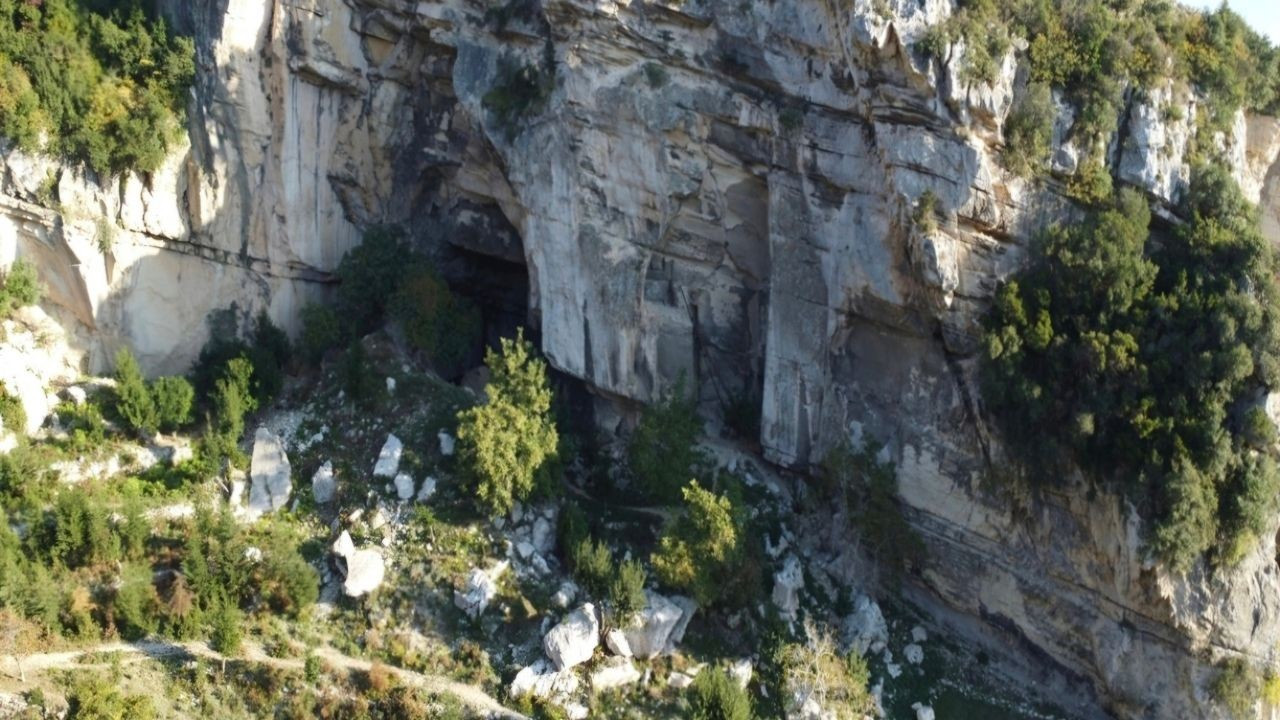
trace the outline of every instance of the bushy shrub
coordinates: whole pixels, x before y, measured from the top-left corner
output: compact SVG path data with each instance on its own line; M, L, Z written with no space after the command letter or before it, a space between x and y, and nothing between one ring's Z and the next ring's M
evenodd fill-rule
M1055 113L1049 88L1043 84L1031 84L1010 113L1004 125L1005 150L1004 155L1006 165L1015 173L1024 176L1032 176L1043 170L1049 159Z
M1259 386L1272 386L1280 372L1280 326L1271 249L1258 232L1256 215L1224 170L1197 169L1182 213L1189 221L1155 243L1148 243L1149 211L1142 197L1125 191L1114 204L1069 227L1053 227L1040 238L1034 265L1000 289L985 332L984 397L1014 445L1034 454L1038 463L1068 458L1103 478L1126 478L1144 514L1155 522L1151 548L1175 569L1185 569L1208 549L1215 549L1218 560L1234 557L1257 517L1273 508L1274 476L1269 465L1251 462L1249 439L1233 419L1244 415L1232 409L1248 402Z
M459 462L482 507L494 515L505 515L515 501L527 498L534 488L539 474L556 453L559 438L551 411L552 396L544 362L533 355L533 346L524 340L522 330L515 339L502 339L500 354L490 350L486 353L486 364L490 371L490 380L486 387L487 403L460 412L457 436Z
M574 553L581 543L590 537L590 529L586 514L578 503L569 500L562 507L557 520L557 545L571 570L573 567Z
M158 428L171 432L190 422L194 398L194 388L185 378L174 376L159 377L152 382L150 390L156 411Z
M743 552L742 520L730 500L700 487L696 481L691 481L683 492L685 504L684 511L668 524L659 540L659 546L652 556L652 565L657 576L662 582L674 588L690 592L701 606L710 606L720 600L734 585L732 578Z
M875 702L869 690L870 675L865 660L857 653L842 654L831 633L806 620L804 642L790 643L781 648L777 662L780 666L784 696L789 704L794 704L797 700L811 698L827 712L840 719L855 719L873 713ZM787 707L792 713L800 710L796 707Z
M210 647L217 652L229 656L233 656L239 653L242 642L242 613L233 601L224 598L216 602L209 619L210 627Z
M16 309L38 303L42 295L42 288L34 265L19 258L13 262L8 271L0 274L0 320L8 319Z
M100 677L76 673L76 679L68 695L68 706L66 720L153 720L157 715L151 698L145 695L133 695L123 693L110 682Z
M499 62L497 74L493 86L482 98L482 104L492 115L498 127L503 130L508 141L514 139L523 129L523 120L544 110L554 86L554 71L542 69L535 65L521 63L513 58L503 57Z
M604 542L585 538L572 551L572 564L574 578L587 595L599 601L607 597L613 574L613 564L612 555L608 547Z
M13 395L9 394L3 381L0 381L0 426L7 432L14 432L20 437L25 436L27 418L25 410L20 399Z
M480 311L473 304L451 292L444 280L433 268L423 263L405 275L391 303L397 317L401 320L409 343L425 354L435 370L445 377L454 377L460 375L472 350L479 345L481 325Z
M614 625L624 627L644 609L646 601L644 587L647 580L647 571L643 563L635 560L625 560L618 565L610 584L608 597Z
M343 340L343 331L336 312L331 306L317 304L309 304L301 311L302 328L300 340L300 349L307 362L318 364L326 352L339 346Z
M346 253L335 272L340 281L337 292L339 309L348 326L359 336L374 330L385 316L392 299L415 260L412 251L397 232L390 228L373 228L365 233L361 244Z
M368 354L362 341L358 339L353 341L343 356L339 371L339 377L345 395L364 408L372 408L385 394L385 383L374 371L368 360Z
M229 360L225 366L221 377L215 381L212 401L213 417L213 428L219 433L234 439L240 438L244 433L244 423L246 415L255 411L258 407L257 400L252 390L252 382L254 371L253 365L247 358L238 357Z
M137 640L152 634L158 629L160 605L152 580L152 572L150 567L144 564L131 563L125 565L122 572L120 582L111 605L116 626L122 637L127 640Z
M97 404L93 402L85 402L83 405L68 401L60 403L55 409L60 425L69 435L71 448L78 452L87 453L102 447L106 440L106 429L105 420Z
M1214 700L1227 709L1231 716L1237 720L1255 717L1255 707L1262 688L1260 675L1244 658L1230 658L1222 663L1218 674L1212 683L1210 689Z
M698 674L689 690L690 716L693 720L751 720L753 713L751 699L746 690L741 688L720 668L706 668Z
M645 408L638 424L629 440L627 451L630 470L647 496L666 504L674 504L680 501L682 490L689 479L699 473L703 458L698 446L703 430L702 422L697 413L696 400L686 395L682 377L671 393L658 402Z
M154 400L147 386L137 362L132 353L126 348L122 348L116 353L115 388L115 409L117 414L132 431L141 434L152 434L157 428L157 414Z

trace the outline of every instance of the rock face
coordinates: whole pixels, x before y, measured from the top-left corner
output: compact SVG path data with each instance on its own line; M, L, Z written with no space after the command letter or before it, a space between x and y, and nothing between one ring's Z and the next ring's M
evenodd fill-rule
M320 297L341 254L373 223L404 223L413 239L440 257L483 256L526 269L530 310L549 361L610 397L650 402L683 375L710 413L725 392L760 400L760 444L772 462L804 470L840 441L882 441L897 466L908 519L928 543L922 589L1090 683L1110 711L1121 716L1212 716L1204 691L1215 656L1240 652L1261 665L1273 659L1280 634L1280 584L1273 533L1234 571L1175 578L1145 561L1139 519L1119 499L1065 478L1054 493L988 490L1003 461L1000 444L983 422L976 380L978 323L999 281L1023 265L1034 228L1071 215L1058 181L1032 185L1004 173L999 158L1004 117L1024 89L1013 55L1001 59L991 85L964 81L962 42L930 60L911 45L952 11L953 0L631 3L547 0L498 24L481 4L462 0L189 3L166 0L158 4L175 28L195 34L200 71L189 113L189 138L153 176L105 180L15 151L4 153L0 175L0 268L22 256L38 266L67 374L102 368L115 348L128 343L149 372L183 371L209 335L243 328L260 308L293 331L301 304ZM1130 94L1107 160L1113 174L1163 205L1183 193L1187 173L1177 154L1195 132L1193 97L1180 120L1159 111L1174 89ZM1263 232L1280 239L1280 129L1274 119L1242 115L1222 143L1247 194L1262 201ZM483 106L506 64L539 66L548 47L558 75L543 109L505 126ZM45 417L49 379L25 364L23 401L30 417ZM1059 107L1054 165L1068 172L1082 155L1067 139L1074 112ZM911 212L926 190L938 197L938 228L916 228Z
M288 503L292 487L291 476L291 467L280 437L265 427L259 427L255 434L250 473L251 483L249 491L248 515L253 518L280 509Z
M595 607L590 603L586 603L569 614L543 637L543 646L547 655L559 670L573 667L590 659L599 643L600 626Z

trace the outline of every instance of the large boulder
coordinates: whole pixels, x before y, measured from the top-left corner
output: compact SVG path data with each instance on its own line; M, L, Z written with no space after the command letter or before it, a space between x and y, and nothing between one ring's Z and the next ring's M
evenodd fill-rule
M676 627L680 622L684 613L681 607L663 595L647 590L645 594L646 600L645 606L622 632L626 642L626 646L635 657L642 660L651 658L665 651Z
M534 663L520 670L510 684L508 692L511 697L516 699L528 695L562 704L578 690L580 680L577 673L572 670L557 671L546 659L540 659Z
M385 576L385 561L380 550L375 548L357 549L349 533L344 530L335 542L332 548L333 554L339 558L338 567L346 575L342 587L344 594L350 597L360 597L373 591L381 585Z
M399 471L399 466L403 450L403 443L393 434L389 434L380 451L372 474L376 477L394 478Z
M400 500L408 500L414 497L415 485L413 478L406 473L397 473L393 481L397 495Z
M570 613L558 624L549 631L543 640L544 651L559 670L573 667L590 659L599 643L600 625L594 605L586 602L576 610Z
M249 495L248 514L252 519L284 507L287 503L291 492L291 467L281 438L265 427L259 427L255 434L250 473L251 482Z

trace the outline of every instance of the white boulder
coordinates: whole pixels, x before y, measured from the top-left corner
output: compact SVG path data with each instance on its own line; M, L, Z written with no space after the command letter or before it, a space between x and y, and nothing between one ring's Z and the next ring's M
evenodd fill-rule
M512 681L508 689L511 698L518 698L528 695L561 703L578 690L580 680L576 672L571 670L557 671L547 660L542 659L520 670Z
M331 461L326 461L314 474L312 478L312 492L314 501L318 504L323 505L331 502L336 494L337 484Z
M924 652L922 647L917 644L913 643L908 645L903 649L904 655L908 663L915 665L922 664L924 657Z
M415 500L420 503L429 501L435 494L437 487L437 479L431 476L427 476L419 488Z
M393 434L389 434L380 451L373 472L374 477L380 477L393 478L399 471L399 466L403 450L403 443Z
M564 609L568 607L577 596L579 590L576 584L571 581L564 581L559 587L551 599L552 604L557 608Z
M916 716L916 720L935 720L935 713L931 706L918 702L912 704L912 708L915 712Z
M864 656L868 651L878 653L884 649L888 641L888 626L877 603L866 595L860 595L855 604L855 611L842 621L842 632L845 642L853 652Z
M605 643L607 648L615 655L629 658L634 655L624 633L620 630L615 628L608 631L605 636Z
M394 481L397 497L402 500L408 500L414 497L415 490L415 484L413 478L409 475L405 473L399 473L395 475Z
M928 639L927 631L921 625L916 625L911 629L911 634L913 642L918 643L923 643Z
M456 440L447 432L441 430L438 434L438 438L441 455L447 457L452 456L455 451L455 446Z
M360 597L373 591L381 585L385 576L385 562L381 552L375 548L371 549L356 549L349 533L344 530L332 546L333 553L340 559L338 563L339 568L346 576L341 588L348 597Z
M487 572L478 568L471 569L463 588L454 592L454 604L469 617L474 620L482 614L496 595L498 590L496 579L507 567L506 563L501 563L492 570Z
M265 427L260 427L256 431L252 457L250 474L251 480L248 509L250 518L255 518L283 507L287 504L291 490L291 468L280 437Z
M603 662L592 672L590 678L592 690L599 692L637 683L643 675L630 658L614 656L607 659Z
M332 547L332 552L337 556L343 558L347 558L355 552L355 547L352 539L348 531L344 530L335 541Z
M772 601L784 619L791 620L795 618L800 605L799 591L804 588L804 578L799 559L794 555L789 555L786 560L782 569L774 574L774 585L772 593Z
M741 689L746 689L752 679L753 673L753 666L750 658L742 658L730 664L726 671L730 679L734 680Z
M673 671L668 677L668 685L675 689L686 689L692 685L694 680L694 676L678 671Z
M666 650L675 628L681 620L684 613L680 606L660 594L647 590L645 594L646 600L645 607L622 631L628 646L634 656L642 660L651 658Z
M594 605L590 603L585 603L576 610L568 614L561 622L551 629L543 639L544 651L558 669L563 670L585 662L590 659L599 643L600 625Z

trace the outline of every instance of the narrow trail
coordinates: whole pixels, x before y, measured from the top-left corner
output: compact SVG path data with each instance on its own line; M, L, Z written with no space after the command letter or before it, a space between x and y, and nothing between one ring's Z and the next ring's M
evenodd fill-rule
M257 644L246 643L238 657L224 656L202 642L139 641L134 643L110 642L70 651L28 654L20 657L21 670L29 676L56 669L106 667L111 663L84 656L118 653L125 656L121 661L132 662L197 657L215 660L247 661L285 670L302 670L305 662L301 659L271 657ZM385 669L404 684L433 692L453 695L467 706L488 716L510 720L529 720L525 716L503 707L498 701L479 688L441 676L420 673L384 664ZM329 646L314 648L314 654L332 667L349 671L368 672L373 663L366 659L349 656ZM0 657L0 673L16 679L20 676L18 660L11 656Z

